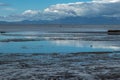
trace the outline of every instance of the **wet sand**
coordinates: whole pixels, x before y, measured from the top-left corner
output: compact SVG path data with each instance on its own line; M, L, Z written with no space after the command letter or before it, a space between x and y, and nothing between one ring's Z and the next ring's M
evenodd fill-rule
M120 80L120 54L119 52L115 53L111 52L90 52L92 53L87 52L85 53L76 53L62 54L58 53L46 54L41 54L37 53L31 54L0 54L0 79L3 80Z

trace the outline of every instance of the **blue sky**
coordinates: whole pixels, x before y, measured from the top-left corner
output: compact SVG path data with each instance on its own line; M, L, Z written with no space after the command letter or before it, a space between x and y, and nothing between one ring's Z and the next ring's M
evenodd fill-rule
M119 18L120 16L120 0L0 0L0 21L14 21L31 20L52 20L67 17L72 17L76 16L81 17L79 16L90 17L114 17Z
M4 15L13 14L11 13L15 14L23 12L23 11L31 9L32 10L41 10L41 11L50 6L51 5L59 4L64 3L70 3L82 1L82 2L85 1L83 2L87 1L91 1L89 0L0 0L0 3L4 3L9 5L7 6L2 6L3 9L1 9L2 11L1 10L0 15ZM7 7L9 9L6 10ZM5 11L4 9L5 8Z

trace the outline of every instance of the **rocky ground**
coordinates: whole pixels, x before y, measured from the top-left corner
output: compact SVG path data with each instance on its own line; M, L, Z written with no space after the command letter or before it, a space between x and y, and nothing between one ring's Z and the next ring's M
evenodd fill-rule
M118 52L87 52L85 53L76 53L62 54L58 53L48 54L40 54L36 53L32 54L2 54L1 52L0 57L0 80L120 80L120 53Z

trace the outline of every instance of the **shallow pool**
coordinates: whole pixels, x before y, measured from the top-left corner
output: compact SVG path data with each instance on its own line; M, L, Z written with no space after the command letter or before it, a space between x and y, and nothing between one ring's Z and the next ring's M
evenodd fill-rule
M21 32L15 32L13 33L9 33L1 34L0 37L0 53L68 53L85 52L102 52L115 51L119 51L120 49L120 40L119 42L120 36L118 35L108 35L105 33L72 33L49 33L31 32L25 32L27 33ZM17 42L16 40L17 38Z

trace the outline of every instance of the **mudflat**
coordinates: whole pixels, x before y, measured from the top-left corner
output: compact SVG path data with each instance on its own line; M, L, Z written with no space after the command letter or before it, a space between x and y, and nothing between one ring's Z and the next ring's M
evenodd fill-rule
M85 53L76 53L62 54L58 53L44 54L35 53L31 54L0 54L0 79L3 80L120 80L120 53L104 52L87 52Z

